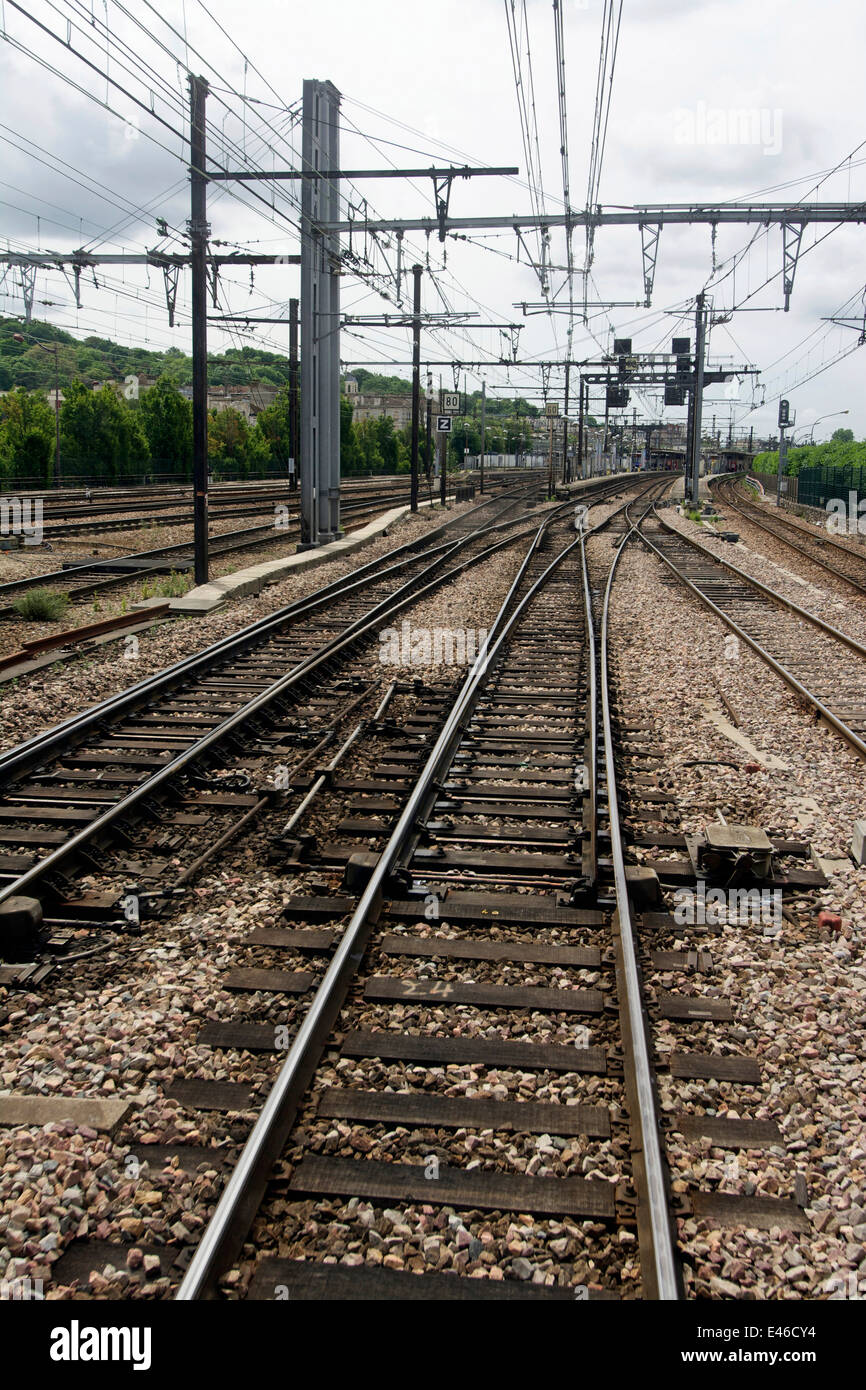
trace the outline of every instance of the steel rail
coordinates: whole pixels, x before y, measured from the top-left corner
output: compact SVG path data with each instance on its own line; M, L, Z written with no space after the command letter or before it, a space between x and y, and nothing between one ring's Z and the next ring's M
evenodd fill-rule
M391 573L404 568L420 557L412 555L376 571L376 562L303 598L194 654L154 674L0 755L0 783L54 751L63 748L71 736L84 734L110 717L129 710L217 663L240 653L292 621L364 586L371 577L384 578ZM460 542L447 542L430 550L427 554L447 556L459 548Z
M189 516L189 499L176 494L163 498L144 499L138 502L133 498L108 501L91 500L79 503L55 503L50 493L47 501L43 498L42 521L77 526L114 518L119 520L128 519L130 523L143 522L186 505L184 516ZM272 488L235 496L217 495L212 511L215 516L245 515L255 510L265 510L274 503L287 502L297 503L297 491L285 491L280 494ZM408 497L408 485L397 476L390 490L383 485L381 492L363 492L355 488L344 488L344 497L351 502L374 500L392 495L396 491L399 495Z
M11 897L24 894L106 830L192 763L198 760L234 731L356 641L371 633L384 618L392 616L497 552L512 545L526 534L525 530L499 540L418 588L418 582L441 562L441 556L347 628L209 731L62 844L0 890L0 904ZM566 503L549 513L536 533L529 554L534 554L543 532L570 503ZM497 523L490 530L504 529L504 523ZM459 542L449 548L450 553L461 547ZM483 529L470 538L484 533Z
M69 589L68 598L72 602L127 584L146 581L164 571L164 565L158 562L158 557L193 558L193 542L179 542L141 552L126 552L110 557L70 566L64 569L26 576L0 584L0 597L26 592L44 585L66 581L69 576L80 575L87 581ZM210 536L210 555L214 560L248 550L258 549L297 538L300 534L298 524L278 528L272 522ZM370 514L381 514L381 503L360 503L344 506L342 514L346 520L359 521ZM154 560L154 565L135 570L116 572L112 568L125 560ZM13 602L0 606L0 619L14 612Z
M642 530L638 530L640 539L700 601L715 616L742 640L822 719L833 727L855 750L861 757L866 758L866 743L821 701L799 681L797 677L778 661L732 618L702 592ZM785 600L726 562L716 562L730 569L747 583L763 590L772 598L782 602L798 616L816 624L856 649L863 650L854 642L798 607L789 600ZM717 560L705 547L698 546L710 559ZM670 528L680 535L676 528Z
M510 589L493 625L503 628L491 646L489 635L461 686L435 744L363 892L239 1158L176 1294L177 1301L191 1301L214 1295L217 1280L239 1252L262 1198L271 1168L285 1145L300 1103L321 1056L380 911L387 880L415 826L424 801L462 734L463 724L487 672L530 601L580 539L566 545L539 577L506 621L502 614L514 591ZM554 518L550 516L539 528L539 535ZM538 536L530 549L534 552L540 542Z
M438 555L445 557L467 541L494 530L518 524L517 520L489 524L461 537L430 546L434 539L466 516L445 523L428 535L403 544L304 597L285 606L139 682L0 754L0 781L33 764L35 758L63 746L70 736L86 732L109 716L128 709L143 700L170 688L185 678L225 657L241 651L291 621L363 586L373 577L381 579L424 556Z
M481 651L462 684L436 742L357 905L231 1175L176 1294L177 1301L191 1301L214 1296L218 1279L240 1250L256 1214L272 1168L284 1146L300 1104L361 961L383 901L387 877L396 866L432 788L441 779L443 767L453 755L484 677L531 599L583 537L578 537L557 555L506 620L506 611L516 595L516 580L509 589ZM520 569L524 574L546 528L557 518L553 512L542 523ZM609 518L592 530L607 526Z
M43 514L43 530L46 541L62 544L64 540L73 541L79 536L90 538L93 534L173 526L192 525L190 509L158 514L130 513L119 507L120 515L102 516L98 513L91 517L59 522ZM280 505L278 498L256 502L227 504L208 515L211 522L249 518L270 511L275 504ZM343 500L342 511L348 515L362 508L371 508L377 505L409 505L409 492L400 490L365 497L352 494ZM300 521L300 511L294 513L293 520ZM282 505L286 505L295 499L290 496Z
M418 588L418 582L441 562L436 560L340 633L234 712L115 803L81 830L5 886L0 886L0 905L10 897L23 894L42 879L151 795L281 696L321 668L356 641L372 633L385 617L391 617L501 549L515 543L519 536L501 539Z
M363 586L372 577L381 579L421 557L414 552L446 557L460 546L483 535L519 525L518 518L489 523L461 536L430 546L441 535L483 509L512 501L510 491L493 499L487 499L460 517L450 519L425 536L407 542L300 599L296 600L166 668L0 754L0 783L64 745L69 737L85 733L105 719L133 707L145 699L158 694L221 659L242 651L281 626ZM620 490L622 482L614 489L606 478L599 492L605 497L608 490ZM518 487L512 492L515 503L525 496L526 488ZM517 535L525 535L534 529L531 524ZM564 502L553 514L569 504Z
M710 489L717 483L719 492L724 488L731 488L733 494L728 500L736 509L748 512L753 510L769 523L777 522L780 526L789 528L812 540L832 547L866 562L866 551L852 548L839 538L822 529L819 537L811 528L812 523L781 510L775 510L769 514L754 501L746 497L738 497L733 491L733 485L737 480L761 490L761 496L767 496L759 480L742 474L719 474L710 476L708 482Z
M582 583L587 649L587 667L589 679L587 727L588 779L591 885L595 883L597 876L598 741L598 698L595 630L585 539L581 531L581 559Z
M719 496L724 505L732 506L746 521L774 537L807 560L863 593L866 593L866 582L851 575L819 555L813 554L806 545L801 545L771 523L777 522L782 529L787 525L819 544L827 544L848 555L866 568L866 554L859 554L830 535L819 537L789 521L774 517L765 519L760 514L760 509L747 507L730 496ZM721 487L717 492L722 493Z
M734 575L756 589L775 603L788 609L797 616L807 621L834 639L845 645L860 656L866 658L866 646L820 617L779 593L727 560L711 551L694 537L688 536L656 513L655 518L666 531L682 540L714 563L728 570Z
M168 544L145 551L134 551L78 564L36 575L26 576L0 584L0 597L14 590L23 590L47 583L66 579L77 574L107 572L110 578L77 588L69 596L74 598L96 590L100 583L104 585L121 583L147 577L146 570L140 575L129 573L118 576L111 572L111 567L124 560L143 560L174 555L180 557L193 555L192 540ZM209 536L211 553L216 557L249 547L255 548L272 540L286 540L298 534L298 514L290 526L278 528L271 522ZM408 493L387 495L375 499L363 498L348 501L343 507L343 513L348 519L375 512L384 504L386 510L408 503ZM489 501L498 503L509 494L499 493ZM135 523L130 523L130 529L135 529ZM487 505L484 501L479 507Z
M645 1202L639 1209L646 1238L641 1243L641 1262L644 1281L653 1298L663 1301L680 1300L679 1270L673 1243L666 1180L666 1167L661 1149L658 1114L637 960L636 943L626 876L618 803L609 682L609 626L611 595L618 565L627 544L637 528L633 525L620 542L609 572L602 611L600 674L604 754L612 860L617 910L620 1011L627 1043L634 1104L630 1115L633 1137L631 1150L642 1175L639 1187L644 1188Z

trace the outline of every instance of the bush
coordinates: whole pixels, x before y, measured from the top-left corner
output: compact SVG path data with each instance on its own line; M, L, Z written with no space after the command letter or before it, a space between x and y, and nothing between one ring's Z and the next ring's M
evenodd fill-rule
M12 607L21 617L29 621L58 621L65 615L69 602L69 594L45 589L35 589L12 601Z

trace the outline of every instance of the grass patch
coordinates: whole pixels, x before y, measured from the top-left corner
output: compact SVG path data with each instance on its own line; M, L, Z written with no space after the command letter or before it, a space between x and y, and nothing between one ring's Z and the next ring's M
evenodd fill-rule
M141 587L141 599L147 599L157 597L179 597L186 593L191 585L188 576L179 572L171 571L167 577L145 581Z
M57 592L45 589L35 589L12 601L12 606L18 615L29 621L58 621L64 616L69 604L69 593Z

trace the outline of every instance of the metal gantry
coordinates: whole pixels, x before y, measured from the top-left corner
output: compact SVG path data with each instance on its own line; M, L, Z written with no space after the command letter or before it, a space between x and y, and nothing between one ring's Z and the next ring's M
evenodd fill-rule
M551 228L563 227L569 237L575 227L637 226L641 236L644 298L633 307L650 306L661 231L665 225L777 224L781 229L784 308L788 310L805 226L813 223L866 223L866 203L807 203L647 204L607 209L594 205L580 211L567 206L565 212L457 217L450 216L450 195L454 179L518 173L517 168L434 167L401 170L339 169L340 94L331 82L312 80L303 82L302 167L280 170L207 169L205 162L205 105L208 88L204 78L190 75L190 176L192 196L188 255L152 250L143 254L95 255L85 252L0 254L0 263L20 276L26 319L31 317L36 273L39 267L54 266L69 274L79 308L81 271L102 264L145 264L160 269L165 277L169 323L173 323L180 268L192 268L196 533L196 578L207 578L207 448L206 297L209 283L215 305L219 268L228 265L301 264L301 376L299 447L292 440L291 453L301 478L302 545L317 545L340 536L339 384L340 278L344 264L352 264L351 235L395 233L398 240L398 287L402 274L402 237L407 232L436 233L439 239L483 229L513 230L521 243L523 229L538 228L546 247ZM301 255L211 255L206 218L207 182L301 179ZM340 217L340 179L431 177L434 191L434 216L386 219L351 214ZM565 303L522 304L523 312L575 312L571 294ZM706 371L705 384L755 370L733 367L722 374ZM691 461L693 466L701 421L690 414ZM515 326L502 324L512 335L512 358L501 357L499 365L516 367ZM535 368L597 365L570 360L532 364ZM693 408L700 400L693 369L686 384ZM632 376L633 384L664 384L664 378ZM421 308L414 302L411 323L417 334ZM340 234L349 233L350 249L343 257ZM497 365L492 359L460 366Z
M301 546L309 547L332 541L340 535L339 371L340 281L339 235L322 229L323 224L334 220L339 210L339 184L336 178L321 177L303 180L301 219L301 410L300 446L303 463L301 478ZM322 172L339 171L339 125L340 93L331 83L305 79L303 89L302 169Z

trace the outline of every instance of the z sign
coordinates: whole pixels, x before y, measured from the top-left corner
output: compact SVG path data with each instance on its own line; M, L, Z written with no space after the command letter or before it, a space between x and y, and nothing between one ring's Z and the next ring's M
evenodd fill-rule
M436 431L446 433L452 432L452 417L448 415L438 415L436 423Z

